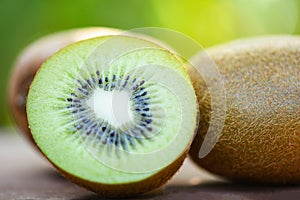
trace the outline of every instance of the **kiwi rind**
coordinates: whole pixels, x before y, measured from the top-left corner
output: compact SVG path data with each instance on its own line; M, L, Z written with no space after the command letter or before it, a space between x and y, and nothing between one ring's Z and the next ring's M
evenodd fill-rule
M97 192L106 196L129 196L143 193L147 191L150 191L160 186L168 180L178 169L182 163L190 146L190 142L185 148L181 155L179 155L173 163L167 167L159 171L152 176L140 181L122 184L105 184L91 181L75 175L64 170L63 167L58 166L57 163L52 162L46 154L44 153L53 165L64 175L70 180L93 191ZM31 91L36 89L31 86ZM43 152L43 147L39 146ZM98 39L92 39L96 41ZM187 74L185 78L188 78ZM196 125L193 128L195 129ZM36 133L36 137L38 137L37 135ZM40 73L41 71L37 72ZM126 189L126 191L123 190ZM78 44L73 44L76 45ZM29 118L30 120L30 115Z
M29 87L36 73L42 64L57 51L62 48L68 45L78 41L98 36L109 35L114 35L119 34L121 30L111 28L99 27L86 27L84 28L72 29L59 32L48 35L40 38L32 43L21 52L16 61L13 67L11 74L8 91L8 103L11 115L14 121L17 125L21 131L32 144L34 142L29 128L28 127L28 123L26 111L26 98L28 93Z
M212 110L208 87L202 77L190 67L190 73L197 95L201 115L198 132L192 144L190 155L199 166L211 172L232 180L250 183L275 184L300 184L300 132L299 103L300 51L300 37L294 36L273 36L241 40L211 48L206 51L218 67L220 74L224 77L223 81L227 99L227 114L221 136L217 143L212 150L206 157L199 159L198 154L206 133L208 129ZM248 96L236 96L242 88L247 89ZM265 93L259 93L257 88L261 88Z

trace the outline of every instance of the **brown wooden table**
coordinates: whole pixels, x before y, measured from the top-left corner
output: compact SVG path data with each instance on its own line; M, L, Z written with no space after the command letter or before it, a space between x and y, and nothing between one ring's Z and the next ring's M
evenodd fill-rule
M104 199L104 198L77 186L67 181L56 172L48 162L39 155L26 140L19 135L13 130L9 129L0 129L0 200L21 199L81 199L85 200L92 199ZM300 186L291 186L277 187L253 185L244 185L227 182L211 175L201 170L193 165L190 160L186 161L181 169L166 186L164 190L160 190L153 193L138 197L133 199L150 199L165 200L187 199L208 200L212 199L221 200L266 200L270 199L278 200L282 199L287 200L300 200Z

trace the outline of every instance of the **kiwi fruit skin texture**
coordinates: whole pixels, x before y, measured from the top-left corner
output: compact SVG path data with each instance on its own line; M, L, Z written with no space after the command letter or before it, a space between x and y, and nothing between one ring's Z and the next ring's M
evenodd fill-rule
M36 73L44 62L56 52L62 48L72 43L91 38L99 36L110 35L115 35L121 33L122 31L117 29L101 27L88 27L82 28L68 30L55 33L45 36L37 40L24 49L18 57L16 62L13 67L11 74L8 91L8 103L11 115L17 125L21 131L31 143L34 143L30 130L28 127L28 123L26 111L26 100L29 88L34 77Z
M300 93L299 89L300 79L300 36L273 36L241 40L210 48L206 52L215 63L222 77L226 95L226 117L221 136L211 152L203 158L198 158L199 150L207 132L212 111L211 106L211 98L207 85L201 76L195 73L195 69L190 68L189 72L194 85L199 103L200 115L201 115L197 134L193 142L189 153L194 162L199 166L211 172L231 180L248 183L273 184L300 184L300 116L299 101ZM196 61L201 67L201 59Z

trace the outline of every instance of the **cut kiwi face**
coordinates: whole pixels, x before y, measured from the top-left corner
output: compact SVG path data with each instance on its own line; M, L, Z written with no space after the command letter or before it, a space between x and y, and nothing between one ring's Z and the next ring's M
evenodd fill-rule
M198 132L193 142L190 153L191 157L199 166L228 179L244 182L271 184L300 184L300 124L299 111L300 55L299 51L300 43L300 36L273 36L240 40L214 47L207 50L208 55L212 58L223 78L224 87L226 94L226 116L221 135L217 143L205 158L199 158L199 151L205 139L207 131L210 125L212 113L219 113L217 109L213 110L211 101L212 97L208 89L210 86L196 73L191 69L190 74L194 84L199 102L201 117ZM204 63L200 54L194 57L194 63ZM218 103L214 107L222 108Z
M45 60L47 59L60 49L68 45L78 41L98 36L109 35L114 35L120 33L121 31L116 29L101 27L87 27L83 28L67 30L51 34L38 39L32 43L27 47L21 53L17 59L12 71L9 84L8 95L8 101L10 110L12 117L21 131L32 143L32 137L28 125L27 117L26 112L26 98L28 93L29 87L36 73Z
M27 110L29 125L34 139L37 145L52 164L70 180L91 190L107 196L128 196L153 190L167 181L177 170L183 162L193 137L197 122L197 102L191 81L181 61L176 58L172 53L151 42L133 37L119 35L96 38L73 44L63 49L50 58L40 69L34 79L29 91L27 103Z

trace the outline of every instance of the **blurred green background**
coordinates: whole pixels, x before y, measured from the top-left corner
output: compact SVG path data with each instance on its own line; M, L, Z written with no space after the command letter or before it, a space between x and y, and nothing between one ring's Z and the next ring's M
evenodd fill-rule
M269 34L298 34L300 30L299 12L300 8L300 0L179 0L77 0L0 0L0 85L1 89L0 98L0 126L5 126L13 123L10 122L7 105L7 84L14 61L21 50L32 41L46 34L60 30L78 27L93 26L104 26L125 29L130 29L140 27L147 27L151 26L169 28L179 31L193 38L203 46L207 47L237 38Z

